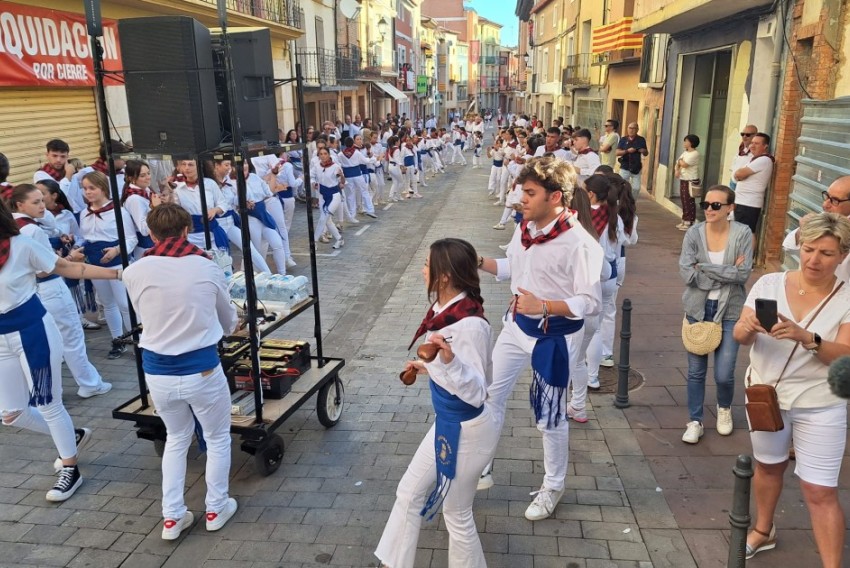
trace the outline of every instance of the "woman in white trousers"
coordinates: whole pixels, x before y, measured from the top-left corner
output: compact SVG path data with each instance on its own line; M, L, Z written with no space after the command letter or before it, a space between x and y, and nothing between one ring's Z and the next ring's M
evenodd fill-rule
M319 195L319 206L320 216L315 228L314 241L319 242L330 242L324 233L329 232L335 240L332 248L339 249L345 244L334 222L338 218L342 215L342 208L344 208L340 191L340 186L345 184L345 179L341 167L331 159L328 148L320 148L317 155L318 159L314 165L311 178Z

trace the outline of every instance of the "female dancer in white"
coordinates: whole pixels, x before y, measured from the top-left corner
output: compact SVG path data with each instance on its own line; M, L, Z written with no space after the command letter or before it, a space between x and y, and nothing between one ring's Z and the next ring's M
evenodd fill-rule
M280 207L280 202L274 197L267 183L255 173L253 165L250 160L246 160L242 163L246 180L249 224L251 243L259 252L270 248L276 267L276 274L286 275L287 258L286 249L278 228L277 223L267 208L267 203L271 202Z
M340 186L345 185L345 178L341 167L331 159L330 153L327 148L320 148L317 155L318 161L311 172L312 183L320 195L319 203L320 217L315 229L314 240L318 242L329 242L323 233L327 231L336 239L332 247L337 250L345 244L334 222L334 218L341 215L341 209L343 205L341 201Z
M150 189L151 173L149 165L144 160L126 160L125 167L125 184L121 201L122 205L128 212L134 224L138 243L133 255L137 259L141 258L145 251L154 246L146 222L147 215L152 206L158 205L161 201L159 195Z

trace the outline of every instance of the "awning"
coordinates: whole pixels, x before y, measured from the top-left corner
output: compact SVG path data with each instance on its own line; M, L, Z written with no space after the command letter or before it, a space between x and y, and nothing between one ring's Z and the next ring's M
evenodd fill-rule
M397 101L407 100L407 96L390 83L377 81L373 81L373 84L379 88L382 91L392 98Z

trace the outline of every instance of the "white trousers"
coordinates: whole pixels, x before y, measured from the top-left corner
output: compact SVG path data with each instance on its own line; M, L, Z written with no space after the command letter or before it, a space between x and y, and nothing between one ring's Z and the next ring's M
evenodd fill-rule
M385 172L382 167L373 172L370 172L370 189L374 196L373 203L382 203L386 198L385 193L386 189Z
M509 316L503 319L503 328L497 340L493 353L493 381L488 390L488 403L493 410L499 433L504 423L507 402L519 377L530 366L530 357L536 340L526 335ZM558 411L560 416L557 424L548 425L548 410L546 409L537 424L537 429L542 433L544 454L544 478L543 487L548 490L559 491L563 489L568 465L569 427L566 412L566 396L563 396L561 407ZM581 343L579 330L568 344L570 348L570 366L572 375L578 355L574 351L574 346ZM528 395L524 394L523 399L528 401Z
M0 413L4 425L25 429L51 436L61 459L68 459L77 455L76 442L73 423L62 401L62 340L61 335L50 313L45 313L43 321L50 350L50 364L52 376L52 403L33 408L27 405L33 385L31 375L19 332L15 332L0 335Z
M359 195L362 207L365 212L374 214L374 207L366 178L367 177L361 175L356 177L347 179L348 185L352 185L352 195Z
M184 494L188 450L191 444L195 426L193 413L201 425L207 448L205 478L207 489L205 502L207 512L218 512L223 510L228 499L228 484L231 456L230 417L230 394L223 368L219 364L209 375L204 376L200 373L182 376L145 374L153 403L166 428L167 436L162 462L162 512L165 519L181 519L186 513Z
M356 178L346 178L346 185L341 189L342 203L342 214L339 218L340 220L344 219L348 221L356 221L357 204L356 200L359 190L354 185L352 180Z
M408 192L415 194L419 194L418 187L419 189L418 172L415 166L409 166L406 173L408 186Z
M498 443L499 435L491 410L485 406L483 413L470 421L462 422L457 457L456 472L442 505L442 514L449 534L448 555L448 567L453 568L487 568L473 515L472 507L478 481L482 470L491 459ZM375 553L382 563L392 568L413 568L422 519L420 512L436 483L436 471L434 447L435 426L433 424L420 444L399 484L394 505Z
M511 176L507 168L503 166L502 171L500 178L500 182L498 190L498 196L501 203L505 203L505 198L507 191L510 182Z
M577 348L570 347L571 355L574 351L577 355L575 368L571 372L570 383L572 394L570 402L571 406L577 410L583 410L586 404L588 381L588 369L587 352L589 344L595 335L599 324L599 316L589 316L584 319L583 333L579 339L575 334L568 337L568 343L578 342Z
M593 381L598 380L599 366L603 357L602 328L603 323L600 321L596 331L587 348L587 361L589 381ZM616 308L615 301L618 288L615 277L606 281L602 282L602 311L600 316L600 320L604 318L605 313L613 308L616 315Z
M242 247L242 235L240 229L235 225L231 219L219 219L218 222L225 230L231 244L244 254ZM270 273L271 271L267 263L264 258L252 243L250 252L255 272L261 272Z
M102 385L102 377L88 359L83 328L80 323L80 318L77 307L65 282L60 278L55 278L49 281L37 284L38 295L46 310L51 314L62 337L64 360L79 387L88 391L93 391Z
M468 164L466 160L462 153L462 145L452 145L453 151L451 162L453 165L458 161L464 165Z
M406 178L405 174L402 174L400 167L396 165L390 165L388 169L392 182L389 194L389 200L397 200L402 198L401 194L406 186Z
M335 193L325 212L324 199L319 192L319 211L320 213L318 222L315 228L314 240L317 242L324 232L327 231L338 241L341 236L334 222L334 217L339 218L340 209L345 207L343 206L340 193Z
M287 257L285 248L279 232L266 226L258 219L253 217L249 217L250 239L251 237L252 246L258 250L263 250L270 249L276 265L276 274L286 275L286 261Z
M434 150L431 154L433 160L437 170L442 172L444 169L444 164L441 155L439 151Z
M620 287L619 284L614 290L609 302L603 304L602 309L602 318L600 326L601 342L601 353L603 358L613 356L617 310L617 298Z
M291 253L289 241L289 227L291 227L292 215L294 211L295 198L289 198L282 200L275 196L264 200L267 210L274 220L277 226L277 231L282 241L287 259L291 257ZM286 218L286 201L291 202L291 211L289 215L289 219Z
M498 192L501 185L501 179L503 168L495 166L491 166L490 176L488 182L488 191L489 195L496 195Z
M130 330L129 304L126 290L122 282L110 280L91 280L100 302L104 308L104 315L112 338L117 338L125 332Z

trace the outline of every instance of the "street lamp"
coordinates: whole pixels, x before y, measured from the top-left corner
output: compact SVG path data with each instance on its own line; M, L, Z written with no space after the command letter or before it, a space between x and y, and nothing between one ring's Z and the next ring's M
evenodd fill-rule
M529 55L527 52L523 55L523 59L526 66L528 66L529 60Z
M377 29L380 36L380 40L375 40L368 43L367 49L372 52L372 66L376 67L380 65L378 54L382 49L378 47L382 45L388 32L389 26L383 15L377 23Z

